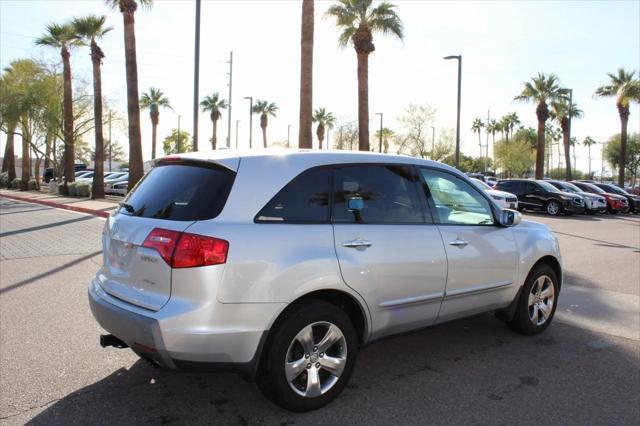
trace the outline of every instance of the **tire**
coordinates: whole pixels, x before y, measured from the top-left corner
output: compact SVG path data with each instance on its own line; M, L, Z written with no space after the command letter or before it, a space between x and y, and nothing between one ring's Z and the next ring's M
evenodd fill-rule
M310 411L325 406L341 393L349 380L356 362L358 341L355 329L346 313L334 305L321 301L312 300L291 311L271 332L269 340L264 350L265 354L257 380L259 388L272 401L285 409L296 412ZM323 338L327 336L330 329L337 340L325 348L321 346ZM338 375L331 374L327 368L333 365L341 369ZM301 341L306 336L311 336L313 341L305 346ZM290 365L290 376L288 379L285 365ZM318 378L317 382L311 382L313 377ZM340 366L335 360L343 360ZM312 331L307 335L310 325ZM318 382L317 386L309 385ZM323 348L327 353L322 352Z
M556 201L555 200L551 200L546 204L545 209L548 215L552 216L556 216L560 214L561 212L561 208L560 204Z
M508 323L509 327L515 331L522 334L529 335L539 334L545 330L553 320L557 305L558 299L558 280L556 275L552 268L545 264L540 264L533 268L526 280L519 298L514 316ZM549 298L549 289L553 290ZM540 285L542 285L541 291L538 291Z

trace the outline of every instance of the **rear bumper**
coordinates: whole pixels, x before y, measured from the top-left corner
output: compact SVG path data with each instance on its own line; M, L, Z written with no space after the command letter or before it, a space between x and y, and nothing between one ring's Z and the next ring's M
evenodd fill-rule
M221 304L216 301L199 306L193 311L181 312L169 302L158 312L148 311L126 303L112 297L104 292L95 279L89 286L89 304L94 317L103 329L124 342L138 355L166 368L179 370L187 369L237 372L250 377L254 377L271 321L281 311L283 304Z

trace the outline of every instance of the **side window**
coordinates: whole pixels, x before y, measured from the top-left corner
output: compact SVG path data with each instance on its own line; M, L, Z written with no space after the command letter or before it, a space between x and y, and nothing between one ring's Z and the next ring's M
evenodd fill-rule
M436 210L434 216L437 223L442 224L471 225L489 225L494 223L492 209L489 201L481 195L479 191L470 184L452 174L422 167L421 173L427 185Z
M539 190L538 186L530 182L526 184L526 192L528 193L532 193L538 191L540 191Z
M329 194L330 168L320 168L306 171L295 178L274 196L256 216L256 222L297 222L302 223L315 222L321 223L329 221Z
M338 167L334 169L334 187L332 221L339 223L424 223L421 205L411 167L407 166L368 166L352 166Z

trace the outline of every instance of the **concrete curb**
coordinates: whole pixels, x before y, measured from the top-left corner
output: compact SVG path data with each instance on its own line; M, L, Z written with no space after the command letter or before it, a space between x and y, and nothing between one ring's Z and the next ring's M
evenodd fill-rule
M0 197L3 197L20 201L39 204L47 206L71 211L83 213L106 218L111 214L107 211L98 210L75 206L44 200L28 197L23 197L12 195L14 194L9 195L5 193L1 193Z

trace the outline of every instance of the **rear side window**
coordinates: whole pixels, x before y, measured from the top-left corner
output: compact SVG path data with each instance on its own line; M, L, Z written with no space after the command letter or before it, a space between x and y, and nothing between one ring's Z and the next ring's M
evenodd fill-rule
M235 178L235 172L221 166L183 164L159 165L152 169L139 183L125 201L125 205L120 209L120 213L134 216L179 221L192 221L212 219L220 214L226 202Z
M325 223L329 221L329 198L330 168L319 168L309 170L296 177L281 190L272 199L256 216L256 222Z
M410 166L348 166L334 169L334 192L332 221L338 223L423 223L424 219L415 180ZM351 209L349 205L351 199Z

